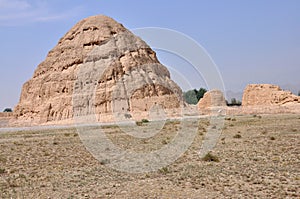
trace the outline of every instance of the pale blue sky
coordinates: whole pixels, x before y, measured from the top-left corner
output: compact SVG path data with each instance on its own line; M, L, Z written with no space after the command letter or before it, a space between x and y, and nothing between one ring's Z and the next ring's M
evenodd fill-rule
M0 71L1 75L0 82L0 111L7 107L14 107L18 101L22 84L30 78L38 64L44 60L49 50L53 48L61 37L79 20L92 15L102 14L110 16L121 23L129 29L145 27L159 27L173 29L183 33L194 39L205 48L217 65L223 77L226 89L241 92L248 83L273 83L285 87L289 86L295 90L300 83L300 1L296 0L243 0L228 0L224 1L210 0L188 0L184 1L174 0L170 1L154 0L150 1L134 0L101 0L93 1L71 0L0 0L0 41L1 45L0 56L1 60ZM159 59L165 64L184 69L186 63L164 53L158 52ZM191 75L190 79L192 87L198 87L205 86L199 78Z

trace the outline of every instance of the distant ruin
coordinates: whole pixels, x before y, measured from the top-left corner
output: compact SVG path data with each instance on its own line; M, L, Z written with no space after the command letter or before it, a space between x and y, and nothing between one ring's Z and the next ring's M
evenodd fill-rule
M247 86L244 93L241 107L227 107L223 93L218 90L212 90L206 93L196 106L190 106L184 102L181 89L171 78L168 69L159 62L154 51L142 40L126 29L123 25L108 17L101 15L87 18L79 22L59 40L58 44L49 52L45 60L37 67L32 78L23 85L22 91L19 102L13 113L14 119L13 123L21 125L36 125L48 123L55 124L73 122L74 117L88 116L92 115L97 122L110 122L116 119L125 120L136 120L149 117L149 111L166 114L166 118L180 115L182 108L186 108L183 113L189 115L210 114L209 110L218 107L222 108L218 111L225 110L227 114L277 113L291 113L300 112L300 97L295 95L290 92L281 90L278 86L267 84L252 84ZM9 113L1 113L0 117L12 117Z
M249 84L245 89L243 95L242 105L245 106L265 106L278 105L291 104L295 104L300 103L300 97L292 94L290 91L286 91L282 90L279 86L268 84Z

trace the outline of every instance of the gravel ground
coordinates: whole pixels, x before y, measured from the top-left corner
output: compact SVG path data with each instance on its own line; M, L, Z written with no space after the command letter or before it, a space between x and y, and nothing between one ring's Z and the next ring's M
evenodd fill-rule
M0 198L154 198L300 198L300 115L275 115L227 116L222 134L208 161L201 159L198 154L202 142L209 126L209 120L202 118L192 122L190 128L197 130L195 138L192 144L184 154L173 163L153 172L135 174L118 171L110 168L108 162L96 160L86 148L82 142L76 128L28 129L24 130L18 129L8 131L2 130L0 134ZM150 138L134 138L122 132L122 128L108 124L102 129L114 144L125 150L150 152L168 145L182 127L179 121L170 121L165 124L160 133ZM152 122L143 124L146 130ZM80 127L84 130L91 127Z

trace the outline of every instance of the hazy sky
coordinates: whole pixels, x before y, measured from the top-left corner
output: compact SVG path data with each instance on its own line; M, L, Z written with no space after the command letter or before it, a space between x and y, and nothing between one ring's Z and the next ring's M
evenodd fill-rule
M213 0L188 0L184 1L174 0L170 1L156 0L149 1L135 0L101 0L93 1L71 0L0 0L0 21L1 65L0 70L1 74L0 83L0 111L7 107L14 107L18 101L22 85L26 81L31 78L34 71L38 64L44 60L48 52L56 45L58 41L75 23L84 18L92 15L103 14L113 18L129 29L145 27L159 27L173 29L188 35L204 47L219 68L227 90L242 91L248 83L273 83L285 87L289 85L294 87L300 85L300 0L251 0L246 1L236 0L217 1ZM158 52L159 59L165 64L180 68L186 67L186 63L162 52ZM190 79L192 87L201 87L201 80L191 75Z

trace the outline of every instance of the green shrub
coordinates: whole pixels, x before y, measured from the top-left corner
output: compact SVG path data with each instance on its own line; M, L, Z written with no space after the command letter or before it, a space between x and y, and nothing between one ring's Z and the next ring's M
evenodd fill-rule
M227 106L241 106L242 105L241 101L237 100L236 98L232 98L230 104L227 100L226 102Z
M261 119L262 117L262 116L254 114L253 117L257 118L256 117L259 119Z
M210 153L207 153L202 159L203 161L210 162L219 162L219 158L216 156Z
M5 108L3 112L12 112L14 111L10 108Z
M139 126L141 126L146 123L149 123L149 120L147 119L143 119L140 121L136 121L136 125Z
M169 167L164 167L160 169L159 168L159 172L163 174L166 174L170 172L168 168Z
M270 136L270 140L275 140L276 138L272 136L271 138Z
M167 140L163 140L162 143L163 144L165 145L169 143L168 142Z
M102 165L105 165L110 163L110 160L108 159L104 159L100 161L101 166Z
M6 163L5 162L8 160L6 158L0 155L0 162Z
M145 119L142 119L141 122L144 123L149 123L149 120Z
M198 89L200 90L195 89L191 90L189 90L183 93L183 97L185 101L189 104L197 104L200 99L203 98L204 94L208 91L206 89L202 88Z
M4 168L0 168L0 174L4 174L6 171Z

